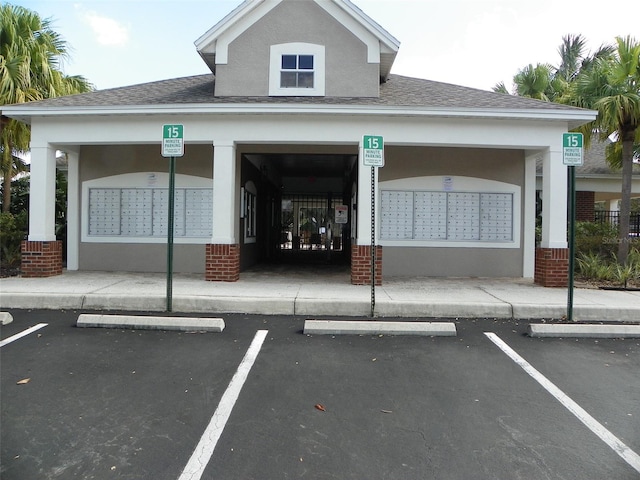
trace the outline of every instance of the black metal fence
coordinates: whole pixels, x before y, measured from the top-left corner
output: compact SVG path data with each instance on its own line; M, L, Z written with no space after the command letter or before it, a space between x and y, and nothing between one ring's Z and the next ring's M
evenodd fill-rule
M344 224L335 222L335 207L343 204L341 196L337 194L327 194L325 195L283 195L281 217L282 224L280 250L326 250L341 251L343 247L343 230Z
M619 225L620 217L620 211L595 211L595 222L602 223L609 223L616 226ZM632 213L630 216L630 234L636 236L640 236L640 213Z

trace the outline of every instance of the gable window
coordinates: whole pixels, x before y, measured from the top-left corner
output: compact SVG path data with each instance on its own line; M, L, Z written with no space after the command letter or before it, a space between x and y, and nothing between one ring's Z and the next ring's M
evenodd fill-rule
M281 75L280 88L314 88L314 55L282 55L281 69Z
M271 46L269 95L274 96L324 96L325 92L324 70L325 58L325 51L324 46L304 43L291 43Z

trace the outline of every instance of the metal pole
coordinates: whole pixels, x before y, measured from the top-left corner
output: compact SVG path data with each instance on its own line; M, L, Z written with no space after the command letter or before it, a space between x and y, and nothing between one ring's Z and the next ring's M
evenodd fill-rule
M167 312L172 312L172 287L173 265L173 254L174 232L174 211L175 189L175 157L171 155L170 160L169 189L168 192L168 214L167 237L167 282L166 305Z
M575 173L575 166L569 166L569 193L570 197L569 206L569 255L568 278L568 297L567 320L571 322L573 319L573 306L574 284L575 250L575 212L576 208Z
M371 167L371 316L373 319L375 312L375 267L376 257L375 234L375 167Z

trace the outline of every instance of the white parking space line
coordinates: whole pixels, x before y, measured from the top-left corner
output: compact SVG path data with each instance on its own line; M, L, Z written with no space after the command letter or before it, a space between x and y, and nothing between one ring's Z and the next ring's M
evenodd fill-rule
M489 332L485 332L486 336L508 356L543 387L586 426L611 448L633 468L640 473L640 456L621 441L561 390L525 360L499 337L495 333Z
M0 341L0 347L2 347L17 340L30 334L38 330L47 326L47 323L40 323L24 331Z
M221 399L219 404L211 420L178 480L199 480L211 458L217 443L223 431L238 397L266 337L268 330L258 330L249 348Z

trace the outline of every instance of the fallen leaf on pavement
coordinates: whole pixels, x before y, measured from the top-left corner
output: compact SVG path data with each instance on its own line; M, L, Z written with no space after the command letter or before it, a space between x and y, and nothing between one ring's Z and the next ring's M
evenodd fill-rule
M315 407L316 409L324 412L325 411L326 411L324 406L320 404L316 404Z
M26 378L21 380L16 383L18 385L23 385L29 383L31 379L30 378Z

